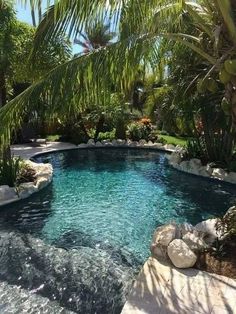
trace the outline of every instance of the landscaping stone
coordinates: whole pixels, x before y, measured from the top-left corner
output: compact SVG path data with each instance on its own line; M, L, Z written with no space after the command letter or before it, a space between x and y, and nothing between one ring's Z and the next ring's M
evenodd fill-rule
M171 261L174 265L175 267L180 268L188 268L193 267L197 260L197 256L195 254L183 240L179 239L175 239L168 245L167 250L168 255Z
M194 226L188 223L184 223L180 225L178 229L179 229L179 237L177 238L181 238L186 234L190 232L193 232L194 230Z
M182 160L181 155L179 152L173 152L170 156L169 154L169 159L168 157L169 163L170 165L175 166L180 164Z
M175 150L175 146L171 144L165 144L164 147L166 150Z
M154 234L153 239L153 244L159 244L167 247L170 242L175 239L177 232L178 232L178 228L176 224L168 224L157 228Z
M141 146L145 146L147 143L147 141L143 139L142 138L139 142L140 147Z
M208 248L209 246L203 239L198 236L196 232L187 232L182 238L182 239L188 246L192 251L199 251Z
M87 143L89 146L95 146L95 142L94 139L89 139Z
M217 238L221 238L221 236L222 236L220 232L216 230L216 224L218 221L217 217L213 219L210 219L203 221L199 223L195 226L195 229L204 233L205 233L204 239L207 244L211 245Z
M126 145L126 140L121 139L117 139L117 144L120 146L122 146Z
M117 140L115 139L112 140L112 145L114 146L118 146Z
M37 182L36 186L38 190L40 190L47 186L49 183L48 178L46 177L42 177L38 179Z
M219 168L214 168L212 174L212 176L221 180L224 180L227 176L227 174L223 169Z
M2 185L4 186L0 186L0 203L2 203L6 202L10 200L15 200L19 197L18 196L14 188L10 187L7 185Z
M33 183L35 182L27 182L29 183L24 183L19 186L18 193L20 198L23 199L28 197L34 193L38 191L37 186Z
M99 141L96 142L96 147L102 147L103 146L101 142Z
M153 146L155 144L153 142L149 140L147 144L149 146Z

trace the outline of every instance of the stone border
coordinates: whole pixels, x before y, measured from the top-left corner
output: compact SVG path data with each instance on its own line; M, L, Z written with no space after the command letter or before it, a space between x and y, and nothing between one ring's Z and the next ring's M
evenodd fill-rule
M17 188L11 187L7 186L9 185L0 186L0 207L6 205L22 200L27 198L33 194L41 190L50 184L52 180L53 174L53 168L51 164L36 163L29 160L28 160L24 163L36 171L36 178L34 182L29 182L20 184Z
M25 163L36 171L36 178L35 182L30 182L21 184L16 188L7 186L9 185L0 186L0 207L25 199L29 197L33 194L41 190L46 187L51 183L53 176L53 168L51 164L47 164L39 163L34 162L34 157L45 154L60 151L94 148L134 148L155 149L169 153L176 151L175 146L173 145L163 145L160 143L147 142L144 140L140 140L139 142L135 142L122 140L114 140L111 142L107 140L103 140L102 142L96 142L92 139L90 139L87 144L81 144L77 146L72 145L63 143L62 146L58 145L54 147L47 146L42 149L43 150L38 152L39 148L35 148L35 152L26 157L23 152L21 157L25 157ZM18 149L19 149L20 145L17 145ZM22 148L26 147L23 144ZM24 149L21 150L24 152Z
M31 161L34 157L45 154L59 151L98 148L128 148L145 149L162 151L171 154L168 158L170 165L174 168L183 172L199 176L222 181L227 183L236 184L236 172L231 172L227 173L225 170L218 168L212 168L209 163L207 166L202 166L200 159L192 159L188 161L183 161L181 156L182 148L171 144L166 144L164 145L161 143L143 140L138 141L124 140L117 139L112 141L106 140L96 142L92 139L90 139L87 144L83 143L77 146L66 143L50 143L55 144L54 147L49 146L43 147L40 152L40 148L31 148L32 152L29 156L25 157L24 152L25 145L22 145L22 154L26 160L25 162L32 168L36 170L36 178L35 182L23 183L17 188L10 188L8 185L0 186L0 207L24 199L41 190L51 183L53 176L53 169L51 164L41 164ZM18 149L21 147L19 144Z
M168 157L169 163L172 167L183 172L198 176L216 180L232 184L236 184L236 172L228 172L221 168L214 168L211 164L203 165L200 159L196 159L196 158L188 160L183 160L182 157L182 151L180 150L181 151L176 151L174 152Z

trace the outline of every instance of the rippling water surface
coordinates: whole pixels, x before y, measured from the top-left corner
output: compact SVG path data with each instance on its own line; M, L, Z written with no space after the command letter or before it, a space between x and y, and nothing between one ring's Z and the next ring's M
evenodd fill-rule
M36 159L41 162L51 162L54 167L54 179L52 185L45 190L26 201L6 208L0 215L0 225L4 231L2 247L9 245L9 237L23 248L17 249L13 244L1 256L0 263L7 263L10 254L17 254L17 260L25 264L25 253L29 259L29 268L34 267L30 274L23 267L17 273L8 266L1 271L1 279L14 285L19 284L25 289L36 289L41 285L45 285L37 292L69 310L79 313L119 313L134 275L149 254L150 240L154 230L158 225L171 221L196 223L209 217L222 214L236 199L235 189L231 186L181 173L169 167L165 155L157 152L117 149L97 149L61 152L44 155ZM43 269L52 276L51 281L37 275ZM78 282L73 288L67 282L71 281L71 271ZM55 268L65 267L58 278ZM32 256L37 256L37 262L33 263ZM26 249L28 242L31 249Z

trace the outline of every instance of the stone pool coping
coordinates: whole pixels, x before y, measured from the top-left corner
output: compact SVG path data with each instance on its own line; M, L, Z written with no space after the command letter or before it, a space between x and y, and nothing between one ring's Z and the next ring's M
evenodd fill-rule
M236 313L236 280L215 274L197 270L192 268L186 269L177 269L165 263L161 263L151 256L144 265L135 282L126 302L121 314L186 314L199 313L212 314L231 314Z

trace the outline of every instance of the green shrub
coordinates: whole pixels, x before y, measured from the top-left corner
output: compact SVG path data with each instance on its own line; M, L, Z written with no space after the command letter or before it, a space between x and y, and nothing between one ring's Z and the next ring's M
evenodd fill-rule
M114 128L112 131L108 132L100 132L98 136L98 141L106 140L110 140L110 141L114 140L116 136L115 135L116 131Z

